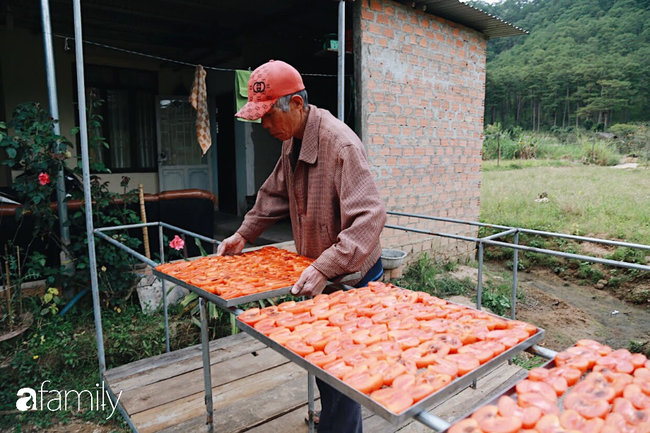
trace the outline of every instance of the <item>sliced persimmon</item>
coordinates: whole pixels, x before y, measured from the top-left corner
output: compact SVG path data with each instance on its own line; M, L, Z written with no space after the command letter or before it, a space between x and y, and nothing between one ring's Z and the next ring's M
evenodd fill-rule
M631 383L626 386L623 393L623 397L628 400L638 409L642 410L646 409L650 409L650 397L644 393L639 385L635 383Z
M384 385L388 386L392 385L395 378L401 376L407 372L407 368L404 364L397 362L391 362L382 374L384 381Z
M392 387L396 389L408 389L415 385L415 375L407 373L404 373L394 379L392 383Z
M500 415L504 417L514 417L520 419L522 422L522 427L526 429L533 428L542 415L542 413L540 409L536 407L521 408L510 396L504 395L499 398L497 405Z
M382 342L375 343L368 347L369 351L382 353L384 356L384 358L377 356L378 359L384 359L387 357L395 357L401 355L402 351L398 344L392 341L380 341Z
M638 425L644 423L650 423L650 409L646 409L640 410L635 407L630 401L624 398L616 398L613 404L612 412L620 413L625 419L628 424L634 425Z
M582 373L586 372L591 366L590 360L586 358L579 355L570 353L565 351L557 353L554 359L556 365L561 366L566 366L577 369Z
M394 413L399 414L413 405L413 398L407 393L401 390L397 390L392 388L383 388L375 391L370 394L371 398L388 409L390 411Z
M478 421L472 418L467 418L453 425L448 431L448 433L483 433L483 430L479 426Z
M455 363L444 358L440 358L435 361L435 363L428 366L427 369L430 373L446 374L454 378L455 378L459 375L458 370L458 365Z
M426 329L431 330L437 333L446 333L448 329L451 322L446 319L442 318L431 319L433 320L423 321L419 322L422 329Z
M566 409L570 409L575 411L585 418L590 419L598 417L603 417L609 412L609 401L602 399L593 399L581 393L571 391L564 399L564 405Z
M543 395L535 393L526 393L522 394L518 394L517 399L518 405L525 408L528 407L535 407L539 408L544 415L550 414L559 415L560 411L556 403L545 398Z
M542 395L548 400L552 402L557 402L557 394L551 386L545 382L534 381L526 379L521 381L516 384L515 388L518 394L531 393L537 393Z
M297 354L303 357L315 351L313 347L308 345L301 340L294 339L296 340L291 340L287 341L285 347Z
M237 318L243 322L251 326L260 321L268 317L268 314L260 312L260 308L252 308L247 310L240 314Z
M487 405L480 408L473 413L471 417L476 420L483 431L487 433L514 433L519 431L522 426L522 420L515 417L505 417L499 415L498 407L494 405Z
M459 348L463 346L463 344L459 336L455 334L451 333L444 333L440 334L436 334L433 339L435 341L439 341L444 343L448 345L450 349L450 353L455 353Z
M337 359L337 360L323 366L323 370L340 379L348 373L354 368L348 365L341 359Z
M408 392L412 397L414 402L417 402L427 397L436 391L434 387L428 383L424 382L416 383L409 388L408 387Z
M432 387L434 392L447 386L453 379L450 375L437 373L432 373L426 370L416 375L416 384L422 383L426 383Z
M269 334L269 338L275 341L284 346L289 340L294 339L300 339L300 337L293 335L291 331L287 328L283 328Z
M347 377L344 380L345 383L350 386L365 394L368 394L374 391L379 389L383 384L383 377L379 374L372 375L366 372Z
M478 343L473 343L475 344L466 345L458 349L458 353L467 353L472 355L478 359L481 364L483 364L493 358L494 354L491 350L485 349L484 346L476 345Z
M473 355L468 353L458 353L445 356L444 359L453 362L457 365L458 369L458 375L461 376L479 367L480 363L478 359Z
M336 356L333 354L327 355L321 351L317 351L306 355L305 358L308 361L322 368L323 366L332 362L336 360Z

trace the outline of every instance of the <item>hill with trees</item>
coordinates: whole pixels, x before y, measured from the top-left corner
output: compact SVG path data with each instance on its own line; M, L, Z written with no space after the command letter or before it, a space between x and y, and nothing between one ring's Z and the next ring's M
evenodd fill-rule
M650 0L504 0L493 5L480 1L471 1L472 5L529 31L530 35L497 39L489 42L488 49L485 120L487 124L501 123L504 127L517 126L530 130L565 128L578 126L603 130L615 123L643 122L650 120Z

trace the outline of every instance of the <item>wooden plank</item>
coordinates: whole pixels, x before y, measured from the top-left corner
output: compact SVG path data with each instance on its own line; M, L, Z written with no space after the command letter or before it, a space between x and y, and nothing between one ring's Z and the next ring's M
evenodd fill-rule
M253 429L270 432L305 431L307 427L304 423L304 418L307 413L305 403L307 399L307 375L294 379L277 387L235 402L222 408L214 413L214 432L241 432ZM197 418L163 431L167 433L178 433L192 431L201 431L205 424L205 418ZM285 423L291 418L292 425L286 425L279 421L275 421L284 418Z
M189 372L166 379L162 378L154 383L131 390L122 396L122 404L126 411L131 415L204 391L204 378L203 369L199 368ZM212 388L226 384L289 362L286 358L269 348L265 348L258 352L257 357L250 353L211 366ZM110 388L115 392L120 390Z
M197 356L202 356L201 344L140 360L114 368L110 369L105 372L106 379L113 381L133 375L142 373L142 372L182 360ZM244 333L241 333L215 340L210 342L210 351L218 350L239 345L246 345L256 341L256 340Z
M178 361L136 374L112 381L107 381L113 391L127 391L132 389L139 388L170 378L194 371L199 370L202 375L203 364L202 353L197 356ZM252 353L258 353L266 348L264 344L254 340L237 346L218 348L210 353L210 362L211 366L245 355L249 355Z
M307 414L307 403L287 413L246 431L249 433L304 433L308 431L307 426L304 422L305 417Z
M286 363L260 373L248 376L240 380L228 383L213 389L213 406L216 412L225 407L237 407L238 402L271 390L300 377L305 383L307 375L306 371L291 363ZM204 393L200 392L131 416L133 422L141 433L158 431L190 420L194 418L203 417L205 413ZM256 396L251 400L256 402L255 407L259 404Z

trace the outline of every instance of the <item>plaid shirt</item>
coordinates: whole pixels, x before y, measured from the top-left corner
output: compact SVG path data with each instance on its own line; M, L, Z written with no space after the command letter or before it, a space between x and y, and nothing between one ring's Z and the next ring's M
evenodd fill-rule
M316 259L313 266L330 279L343 275L360 271L363 277L377 261L382 253L379 238L386 219L384 205L370 171L362 142L352 130L326 110L311 105L299 157L294 172L290 166L293 138L283 142L282 154L274 170L259 190L255 205L246 216L238 232L251 243L258 238L262 232L282 218L290 215L297 252L302 255Z

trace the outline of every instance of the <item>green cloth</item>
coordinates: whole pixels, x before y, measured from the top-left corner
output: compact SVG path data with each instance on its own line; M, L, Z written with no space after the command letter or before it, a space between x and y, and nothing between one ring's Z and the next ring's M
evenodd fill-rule
M238 112L248 101L248 82L252 71L242 70L235 70L235 84L236 106ZM257 123L261 123L261 119L250 121L245 119L237 118L240 121L244 122Z

